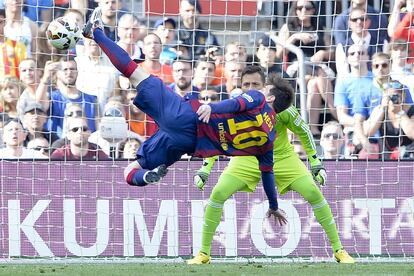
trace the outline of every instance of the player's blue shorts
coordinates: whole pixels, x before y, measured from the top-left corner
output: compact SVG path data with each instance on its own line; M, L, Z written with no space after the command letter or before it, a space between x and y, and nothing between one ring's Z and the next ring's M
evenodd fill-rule
M152 169L162 164L171 165L180 159L183 154L191 154L194 152L197 138L197 115L192 109L190 102L186 101L180 96L168 89L162 81L156 77L152 76L141 82L137 88L138 93L133 103L142 111L152 117L159 127L159 129L156 133L143 143L137 153L138 161L143 169Z

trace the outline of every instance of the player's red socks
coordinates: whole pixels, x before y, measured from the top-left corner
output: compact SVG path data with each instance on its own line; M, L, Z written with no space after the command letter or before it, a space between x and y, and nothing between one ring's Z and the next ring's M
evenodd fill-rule
M135 173L139 170L137 169L132 169L129 173L126 179L126 182L130 185L134 185L135 187L135 184L133 182Z
M96 28L93 32L94 40L105 53L108 57L113 65L126 77L129 78L134 71L137 67L137 64L129 57L128 53L124 50L112 40L105 36L103 30Z

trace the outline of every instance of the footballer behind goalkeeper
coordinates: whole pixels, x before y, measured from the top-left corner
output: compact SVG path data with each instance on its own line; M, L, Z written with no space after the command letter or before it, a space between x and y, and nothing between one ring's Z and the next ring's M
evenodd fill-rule
M315 180L319 185L324 185L326 181L326 173L321 161L318 159L314 140L308 126L303 120L294 106L290 106L286 111L278 113L275 127L278 135L274 143L274 174L279 193L283 194L290 190L297 192L312 206L315 216L329 238L336 261L343 263L353 263L354 261L343 248L340 240L332 213L328 203L319 189L315 184ZM260 172L257 168L257 160L248 156L243 157L233 157L221 175L210 196L205 212L202 236L202 246L200 252L192 259L187 264L205 264L210 263L210 254L213 237L221 220L222 211L225 201L238 191L254 192L260 179ZM282 90L293 89L287 81L275 75L270 75L265 89L265 76L261 68L256 66L249 66L244 69L241 76L242 90L246 91L251 89L264 90L275 87ZM287 129L289 129L299 137L306 151L311 165L312 175L294 151L288 139ZM203 189L216 158L209 158L204 160L204 164L195 177L195 184L198 188Z
M160 129L156 133L143 143L137 153L137 160L129 164L124 171L124 177L128 184L136 186L144 186L148 184L158 182L167 172L166 168L182 158L183 153L199 157L206 157L218 155L247 155L256 157L261 173L264 190L269 201L268 216L273 216L283 226L287 221L282 211L278 207L273 171L273 142L276 135L274 127L275 111L280 112L290 106L294 96L291 90L270 89L267 95L255 90L245 93L234 99L207 105L203 105L197 100L185 100L177 94L170 91L160 79L150 75L129 58L127 53L111 40L107 38L102 30L101 12L97 7L93 12L83 31L85 37L94 39L102 50L106 53L114 66L127 77L138 92L133 103L141 110L153 118Z

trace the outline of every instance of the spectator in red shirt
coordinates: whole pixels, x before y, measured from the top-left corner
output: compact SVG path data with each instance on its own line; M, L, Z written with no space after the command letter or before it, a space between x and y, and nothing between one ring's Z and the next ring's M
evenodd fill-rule
M414 50L414 29L413 25L414 21L414 11L411 7L411 11L407 12L400 22L397 25L394 32L393 37L394 40L400 39L408 41L409 49L410 47L409 63L412 63Z
M105 160L109 159L107 155L96 145L88 142L88 139L91 133L88 127L87 122L85 118L69 118L68 123L67 137L69 144L60 148L56 149L51 155L51 159L64 160L78 160L82 161L91 160Z

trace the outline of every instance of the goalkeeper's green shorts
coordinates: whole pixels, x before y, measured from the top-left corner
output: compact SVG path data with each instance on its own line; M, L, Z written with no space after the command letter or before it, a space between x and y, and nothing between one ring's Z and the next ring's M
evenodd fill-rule
M274 164L274 170L276 185L279 193L283 194L290 190L289 189L290 184L296 180L305 176L312 178L312 176L306 166L299 158L297 154L294 153L288 157L281 160L276 160ZM225 169L222 174L228 174L239 179L247 185L242 191L250 192L254 192L258 183L261 179L261 173L258 166L259 166L256 157L252 156L235 156L237 157L232 157L228 165Z

